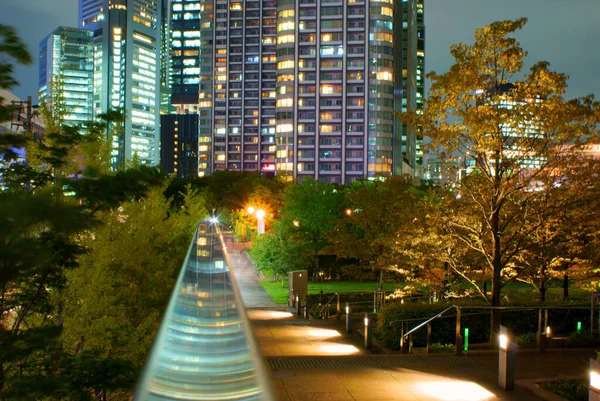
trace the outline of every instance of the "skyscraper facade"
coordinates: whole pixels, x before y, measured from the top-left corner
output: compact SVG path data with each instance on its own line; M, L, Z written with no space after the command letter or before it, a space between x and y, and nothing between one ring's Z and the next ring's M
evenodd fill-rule
M117 168L124 165L125 161L136 157L141 164L159 165L160 149L159 115L160 111L161 84L165 81L161 75L160 68L165 52L161 34L164 27L163 10L163 0L79 0L79 20L81 28L89 29L94 32L94 95L93 104L95 116L113 109L124 109L126 117L124 127L124 131L112 138L112 159L113 167Z
M50 102L53 85L60 85L67 111L65 118L65 123L76 125L83 125L92 121L93 115L93 32L88 30L65 27L59 27L40 42L39 59L39 96L41 101Z
M200 0L172 0L171 5L170 29L171 61L170 79L171 91L171 103L176 114L198 113L198 98L200 78L199 59L200 37Z
M161 166L164 172L168 174L172 174L179 178L193 178L197 177L198 154L198 114L170 114L168 115L161 115Z
M276 26L277 0L248 0L236 2L225 0L201 0L199 76L199 152L198 175L203 176L217 170L275 172L275 124L276 80Z
M361 178L411 173L414 166L414 135L395 118L394 112L416 108L416 28L417 2L384 0L249 0L234 2L223 0L200 0L200 102L199 175L206 174L219 169L273 172L299 180L310 177L324 181L342 183Z
M425 93L425 35L424 12L424 0L417 0L417 11L416 15L417 21L417 55L416 78L416 107L418 112L422 111L424 107ZM421 130L419 127L415 127L415 177L422 177L423 171L424 152L423 135Z

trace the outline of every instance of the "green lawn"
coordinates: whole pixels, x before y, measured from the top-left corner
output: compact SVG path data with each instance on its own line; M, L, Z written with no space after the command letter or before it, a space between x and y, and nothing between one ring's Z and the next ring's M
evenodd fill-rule
M308 294L319 294L321 290L325 293L367 293L372 292L378 288L378 282L343 281L326 281L322 282L308 282ZM287 304L288 288L287 280L284 281L284 287L281 286L281 280L276 282L269 280L263 280L259 282L271 296L277 304ZM384 283L384 289L387 291L394 291L395 287L395 283Z

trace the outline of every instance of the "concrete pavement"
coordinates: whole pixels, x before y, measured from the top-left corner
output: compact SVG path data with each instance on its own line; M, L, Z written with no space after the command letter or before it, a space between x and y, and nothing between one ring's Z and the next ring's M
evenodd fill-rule
M301 320L290 312L262 310L248 311L259 347L271 372L271 382L277 401L423 401L450 400L481 401L485 400L504 401L532 401L540 399L520 386L515 391L506 393L497 389L495 373L470 358L451 355L411 355L389 354L375 355L363 349L361 336L345 334L341 321Z
M277 305L259 283L257 274L246 252L229 239L228 247L232 270L237 282L261 352L271 372L271 382L276 400L283 401L438 401L444 400L485 401L534 401L542 399L520 386L510 392L504 392L496 388L497 354L471 354L465 357L450 355L409 355L391 354L377 355L363 349L361 335L346 335L341 321L304 320ZM549 370L557 374L573 374L586 364L589 351L570 358L566 355L518 354L516 379L547 377Z
M259 283L258 274L251 261L248 254L244 251L244 247L234 243L231 235L224 235L224 239L226 243L231 264L232 272L240 291L243 302L246 308L265 308L277 306L275 302Z

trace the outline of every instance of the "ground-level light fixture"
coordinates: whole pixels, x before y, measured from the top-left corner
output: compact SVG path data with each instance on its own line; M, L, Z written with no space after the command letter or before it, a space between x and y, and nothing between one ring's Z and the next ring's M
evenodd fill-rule
M589 401L600 401L600 362L594 359L590 359L589 364L590 371L589 376Z

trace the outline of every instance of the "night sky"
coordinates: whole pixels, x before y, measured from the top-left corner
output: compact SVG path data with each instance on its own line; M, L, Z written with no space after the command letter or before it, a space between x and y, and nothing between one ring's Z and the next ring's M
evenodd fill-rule
M527 65L543 60L549 61L554 70L570 75L567 97L575 97L593 93L600 98L600 25L598 21L600 14L600 0L425 0L426 30L426 71L445 72L452 63L449 48L451 44L461 42L472 43L474 30L495 20L527 17L530 21L517 36L523 48L529 52ZM15 25L34 56L34 65L27 67L18 66L16 77L21 86L13 90L20 98L36 94L38 82L37 61L39 41L59 25L77 26L78 0L0 0L0 24Z

